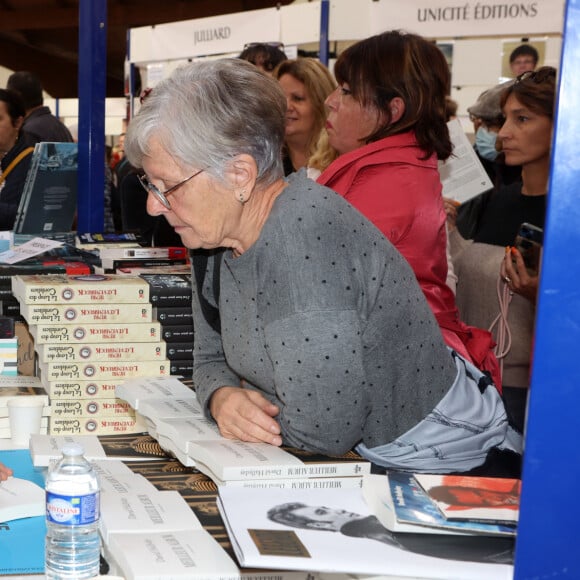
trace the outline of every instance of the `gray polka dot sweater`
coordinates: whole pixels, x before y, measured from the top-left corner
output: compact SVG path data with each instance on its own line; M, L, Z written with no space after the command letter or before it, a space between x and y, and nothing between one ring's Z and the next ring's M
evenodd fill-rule
M438 403L451 386L457 372L437 324L409 265L377 228L340 196L306 178L303 171L291 177L289 185L277 199L257 242L236 260L227 249L221 262L219 305L222 334L213 330L204 319L194 285L194 381L200 401L206 408L213 391L225 385L239 386L242 378L280 408L278 418L285 444L327 454L342 454L362 441L370 448L389 442L421 421ZM204 297L215 305L212 258L210 258L203 288Z

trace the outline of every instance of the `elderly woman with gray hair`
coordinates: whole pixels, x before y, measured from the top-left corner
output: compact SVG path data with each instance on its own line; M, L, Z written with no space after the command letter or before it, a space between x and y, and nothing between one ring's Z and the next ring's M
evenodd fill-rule
M193 256L194 382L201 404L226 438L290 446L331 455L354 448L381 467L440 472L468 471L486 464L489 454L502 450L519 458L521 440L508 426L505 410L496 388L481 372L448 349L410 267L380 231L338 194L308 179L303 170L284 180L281 155L284 138L286 99L278 84L241 59L227 59L188 64L157 85L129 126L124 150L132 163L144 170L141 180L148 193L148 212L165 217L188 247L197 251Z

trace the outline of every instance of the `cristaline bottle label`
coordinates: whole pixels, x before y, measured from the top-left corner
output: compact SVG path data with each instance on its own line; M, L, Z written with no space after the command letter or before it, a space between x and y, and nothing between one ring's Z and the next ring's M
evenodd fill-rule
M99 518L99 493L90 494L81 496L66 496L47 492L47 500L46 504L47 516L47 520L50 522L63 525L85 525L95 523Z

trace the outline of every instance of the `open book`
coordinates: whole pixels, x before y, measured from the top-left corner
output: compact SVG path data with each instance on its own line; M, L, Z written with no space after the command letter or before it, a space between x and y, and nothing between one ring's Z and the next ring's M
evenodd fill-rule
M512 556L513 540L509 538L474 536L458 536L427 534L393 534L383 526L365 503L360 489L321 490L251 489L236 487L219 487L218 506L240 566L272 569L394 576L398 578L430 578L436 580L507 580L513 578Z
M0 483L0 522L5 522L13 520L31 517L41 516L45 514L45 493L43 488L31 481L14 477L11 477Z

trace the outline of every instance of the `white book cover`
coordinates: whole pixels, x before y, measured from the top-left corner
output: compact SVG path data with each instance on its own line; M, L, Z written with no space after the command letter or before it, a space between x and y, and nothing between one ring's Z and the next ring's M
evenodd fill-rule
M103 459L96 459L91 461L93 468L100 477L123 477L136 476L137 474L125 463L126 459L117 457L114 459L107 458Z
M370 473L370 463L354 454L340 457L331 457L302 452L298 450L288 451L283 448L263 443L252 443L222 438L218 440L189 441L189 454L194 460L198 469L213 479L221 480L240 479L280 479L296 477L329 477L360 476L364 473Z
M192 531L146 532L128 534L118 533L111 534L107 543L107 554L115 563L126 580L147 580L176 579L191 580L197 578L207 580L235 580L241 577L237 565L209 533L202 529Z
M139 413L156 424L161 419L183 418L184 419L196 417L201 417L203 414L199 403L194 393L186 397L167 397L150 399L142 401L139 405Z
M360 489L318 490L248 489L233 487L220 487L218 505L240 566L284 570L302 570L356 574L381 575L395 574L402 578L429 578L435 580L511 580L513 576L513 565L503 562L511 560L512 552L506 553L506 539L477 536L459 536L412 534L393 534L381 525L365 502ZM492 558L503 563L485 563L475 560L474 552L465 549L465 541L473 548L473 539L478 543L477 557Z
M190 397L195 394L193 390L181 382L177 376L144 376L123 381L116 388L116 396L127 401L134 409L138 410L140 402L147 399L163 397Z
M40 379L34 376L10 376L0 375L0 390L5 388L28 387L32 387L36 388L41 386Z
M462 203L480 194L493 188L493 184L467 137L459 120L453 119L447 123L453 147L453 155L443 162L439 162L439 171L443 188L442 195Z
M160 491L156 489L150 492L140 491L135 494L103 494L101 498L101 517L99 523L100 532L104 541L108 542L110 534L116 533L193 531L203 529L198 519L178 491Z
M158 437L163 437L170 440L179 450L185 454L189 453L190 442L193 441L223 439L215 422L204 417L200 410L200 415L191 417L165 418L156 420L155 425L155 429Z
M90 461L97 459L106 459L105 451L96 435L71 435L63 436L32 434L30 438L30 449L33 465L43 467L50 465L51 461L58 459L62 456L61 447L66 443L72 442L80 444L83 448L85 458Z
M105 495L128 495L126 494L136 495L142 493L155 493L156 489L154 485L147 480L144 476L138 474L124 475L117 475L110 473L99 473L101 497Z
M46 512L46 501L44 489L35 483L24 479L11 477L0 483L0 522L6 522L18 519L31 517L44 516Z

